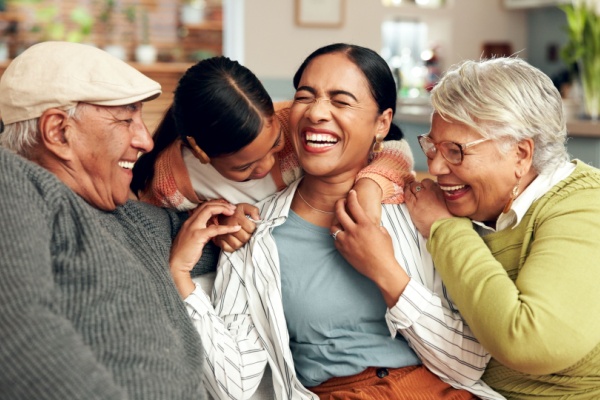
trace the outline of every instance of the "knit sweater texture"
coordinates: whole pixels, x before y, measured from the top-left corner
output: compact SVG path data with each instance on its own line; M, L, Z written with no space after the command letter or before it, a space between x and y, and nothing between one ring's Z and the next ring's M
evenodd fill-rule
M483 377L484 381L509 399L600 399L600 247L600 171L576 160L576 168L572 174L549 190L544 196L534 202L517 226L480 237L466 218L452 218L436 222L432 228L428 248L452 298L478 339L493 356Z
M171 241L185 216L139 202L129 202L112 212L103 212L88 204L48 171L4 149L0 149L0 218L2 229L0 240L0 366L0 399L134 399L145 400L206 399L202 378L203 353L201 343L169 274L168 263Z

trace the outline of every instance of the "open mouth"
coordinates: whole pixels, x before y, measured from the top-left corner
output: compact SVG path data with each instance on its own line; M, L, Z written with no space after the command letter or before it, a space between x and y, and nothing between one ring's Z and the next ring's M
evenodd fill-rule
M443 192L446 199L453 199L459 197L463 194L467 192L471 186L465 185L444 186L440 185L439 187Z
M307 147L320 148L332 146L338 143L339 139L335 136L330 134L318 133L313 133L307 132L305 136L305 140Z
M133 169L135 162L125 161L119 161L118 164L121 167L129 170Z

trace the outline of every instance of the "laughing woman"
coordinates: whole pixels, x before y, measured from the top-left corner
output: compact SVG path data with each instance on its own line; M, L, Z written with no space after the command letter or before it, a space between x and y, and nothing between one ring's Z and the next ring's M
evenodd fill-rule
M396 104L396 91L393 77L385 61L372 50L353 45L335 44L317 50L306 59L294 77L296 93L290 112L290 139L306 176L258 204L262 220L248 243L234 253L222 253L215 286L214 310L205 293L191 282L189 270L196 260L186 263L172 262L172 273L200 333L208 359L205 377L213 395L225 398L246 398L253 393L267 363L272 371L275 399L442 399L503 398L479 381L489 357L453 307L425 249L425 241L417 232L404 205L382 205L382 223L389 235L368 218L353 191L348 198L348 215L342 204L352 187L359 171L367 165L370 151L379 136L389 132ZM358 222L375 238L378 251L375 257L367 259L359 255L348 263L337 250L336 243L344 243L356 229ZM341 223L332 228L336 216Z
M427 246L451 296L476 336L493 356L484 376L484 381L507 397L517 399L600 399L600 245L600 171L580 161L569 161L565 146L566 127L560 94L545 74L521 60L511 57L478 62L468 61L448 72L432 92L433 117L431 131L419 139L428 160L429 172L438 178L436 184L430 180L411 185L412 192L407 195L407 203L417 226L429 239Z

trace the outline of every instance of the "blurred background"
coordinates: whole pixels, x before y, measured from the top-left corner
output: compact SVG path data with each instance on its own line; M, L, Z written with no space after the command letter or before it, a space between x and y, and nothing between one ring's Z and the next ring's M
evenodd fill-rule
M417 170L426 170L426 163L416 141L416 136L429 130L428 92L446 68L460 60L512 55L525 59L551 77L565 99L565 110L569 116L569 150L572 155L600 167L600 126L584 107L581 83L577 73L577 62L562 54L570 39L565 6L571 4L568 0L158 0L0 0L0 75L12 58L31 45L43 40L70 40L100 47L123 59L163 85L164 95L145 106L145 120L152 131L172 99L172 93L179 78L195 61L223 53L249 67L262 81L275 101L293 97L292 76L306 55L320 46L335 42L356 43L376 50L386 59L397 81L399 100L396 121L405 132L415 154ZM600 0L585 0L599 9Z

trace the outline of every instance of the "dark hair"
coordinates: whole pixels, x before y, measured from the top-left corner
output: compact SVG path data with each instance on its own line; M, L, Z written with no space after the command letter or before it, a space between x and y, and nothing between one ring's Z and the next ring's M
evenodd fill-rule
M141 156L134 166L131 188L135 194L146 188L152 179L157 156L179 137L187 144L187 136L193 137L198 146L210 157L215 157L234 153L251 143L263 129L263 119L274 118L274 110L271 98L256 76L248 69L237 62L222 56L202 60L188 69L180 80L174 93L173 104L166 112L154 135L154 147L152 151Z
M335 43L319 48L309 55L298 69L294 76L293 80L294 88L297 89L302 76L308 65L316 58L323 55L338 53L345 54L363 73L366 79L373 97L378 106L379 112L381 113L390 107L394 116L396 111L397 95L396 84L389 66L379 54L372 50L361 46L343 43ZM403 134L399 127L392 123L388 134L385 140L402 140Z

